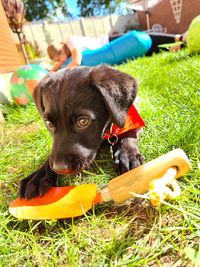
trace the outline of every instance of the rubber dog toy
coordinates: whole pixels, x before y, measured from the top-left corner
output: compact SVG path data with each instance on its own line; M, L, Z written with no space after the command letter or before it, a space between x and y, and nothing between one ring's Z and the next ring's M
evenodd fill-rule
M43 196L34 198L30 200L20 199L19 198L10 203L9 208L9 212L14 216L18 218L25 219L39 220L44 219L56 219L76 217L85 214L94 204L112 201L119 203L123 203L137 195L145 193L149 190L150 200L152 200L152 204L156 205L160 203L160 201L166 197L175 197L177 193L180 194L180 190L175 186L167 186L168 183L174 183L175 179L182 176L190 170L191 170L191 163L182 149L176 149L151 161L117 177L111 180L106 187L102 189L97 193L97 189L95 184L88 184L75 187L71 186L67 187L53 187Z

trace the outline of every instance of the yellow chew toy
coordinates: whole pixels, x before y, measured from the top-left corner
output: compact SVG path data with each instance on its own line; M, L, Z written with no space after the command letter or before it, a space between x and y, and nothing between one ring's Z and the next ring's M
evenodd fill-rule
M164 174L161 178L154 180L151 182L150 183L148 195L152 205L157 206L161 204L162 200L169 200L174 199L179 196L180 196L181 192L181 191L180 187L175 179L176 173L177 173L177 169L174 167L173 167L169 169L168 170L165 175Z
M31 200L17 199L10 203L9 208L10 213L17 218L38 220L41 219L57 219L75 217L84 214L95 204L114 200L113 201L117 203L122 203L136 196L136 197L148 191L148 197L153 205L158 205L165 199L170 199L174 198L180 194L180 189L175 179L182 176L190 170L191 170L191 165L184 151L180 149L176 149L128 172L111 180L100 192L96 193L96 185L82 185L75 187L52 187L43 197L37 197Z
M151 203L153 206L157 206L161 204L163 200L169 200L174 199L179 196L180 196L181 192L180 186L178 184L175 178L177 173L177 169L176 167L172 167L167 170L167 171L163 176L150 182L149 187L148 193L144 194L144 195L133 193L132 192L133 197L138 197L142 198L149 199Z

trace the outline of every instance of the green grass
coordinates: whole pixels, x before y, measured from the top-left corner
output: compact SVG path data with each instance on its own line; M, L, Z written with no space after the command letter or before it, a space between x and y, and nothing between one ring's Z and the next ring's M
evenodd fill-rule
M191 161L193 168L191 172L179 180L182 191L181 197L158 208L152 207L147 200L134 199L132 203L121 205L110 203L99 205L82 217L57 221L22 221L14 218L8 214L8 203L16 197L20 179L24 177L37 168L47 156L51 146L51 139L33 105L22 107L4 106L7 120L5 124L0 127L0 145L1 149L0 158L0 201L1 205L0 216L0 266L114 266L200 266L200 176L199 165L200 152L199 148L200 132L200 60L199 56L189 56L185 50L177 53L164 53L146 58L141 58L127 63L117 68L132 75L139 80L139 92L142 116L145 120L147 125L141 136L140 149L148 161L175 148L179 147L185 150ZM68 181L72 184L96 182L99 186L108 182L115 174L108 150L101 152L90 170L84 172L81 178L75 177L69 179L62 179L61 184L65 185Z

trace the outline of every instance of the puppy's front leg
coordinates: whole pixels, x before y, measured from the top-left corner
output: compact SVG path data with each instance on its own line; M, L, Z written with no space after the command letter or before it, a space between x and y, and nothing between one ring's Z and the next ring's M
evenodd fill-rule
M57 174L53 171L52 170L49 165L49 160L47 160L39 169L22 180L21 179L19 191L20 198L23 198L30 199L38 195L42 195L47 191L49 187L57 185L56 184L57 178Z
M120 137L118 142L113 146L113 153L116 170L118 175L122 174L130 170L139 166L144 163L144 158L142 154L140 152L138 147L137 146L139 130L135 129L137 130L132 130L126 133L122 136Z

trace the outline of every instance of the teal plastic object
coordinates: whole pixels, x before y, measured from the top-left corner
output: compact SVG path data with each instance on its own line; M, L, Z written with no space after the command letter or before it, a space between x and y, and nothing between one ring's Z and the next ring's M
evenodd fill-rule
M196 17L192 20L192 21L190 25L188 30L187 43L188 49L189 49L191 53L199 53L200 51L200 15Z
M95 66L101 64L106 64L111 65L120 64L125 61L129 59L138 58L136 57L144 56L148 51L152 45L152 41L149 35L145 32L136 31L132 31L116 39L104 46L96 50L87 50L82 52L82 60L81 65L90 66ZM71 60L71 58L66 61L63 67L67 65Z

